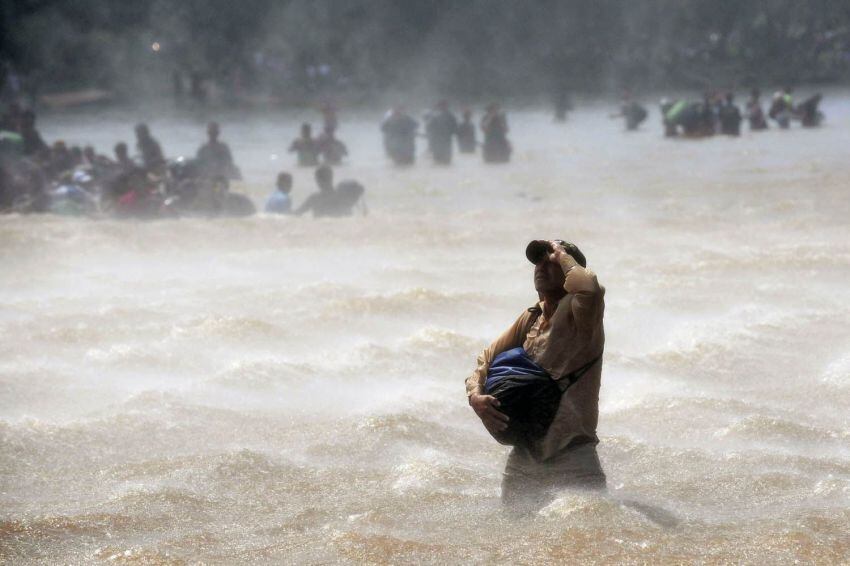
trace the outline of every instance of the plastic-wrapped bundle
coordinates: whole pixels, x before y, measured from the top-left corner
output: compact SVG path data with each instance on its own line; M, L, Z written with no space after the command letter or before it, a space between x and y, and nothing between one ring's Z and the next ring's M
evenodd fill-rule
M484 388L485 394L494 396L500 403L499 410L507 415L510 419L506 430L493 434L494 438L502 444L513 445L528 444L545 435L558 409L562 393L558 383L541 367L530 358L523 348L519 347L501 353L495 357L490 366Z

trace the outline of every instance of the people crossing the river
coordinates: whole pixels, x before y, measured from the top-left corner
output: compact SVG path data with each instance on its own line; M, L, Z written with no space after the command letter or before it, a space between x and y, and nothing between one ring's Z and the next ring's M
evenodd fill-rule
M747 117L751 131L758 131L768 129L768 124L761 104L760 95L760 91L757 87L752 89L746 107Z
M784 90L775 92L771 104L768 115L771 119L775 120L781 129L789 129L793 111L793 98L790 88L786 87Z
M458 152L466 154L475 153L477 147L476 130L475 125L472 120L472 111L468 109L464 109L462 116L462 120L457 129Z
M801 125L808 128L820 126L824 117L819 108L822 96L819 92L798 105L795 111L795 117L801 120Z
M504 163L509 161L512 150L512 146L507 138L508 128L507 119L505 114L497 103L491 103L482 118L480 126L484 136L482 151L484 162L489 163Z
M265 208L265 212L275 214L290 214L292 210L290 194L293 183L292 175L286 172L281 172L278 175L275 189L266 201Z
M335 129L328 125L326 125L323 132L316 141L316 147L323 163L331 166L339 165L348 154L348 149L346 145L335 136Z
M154 172L160 170L165 164L165 160L163 152L159 143L151 134L148 125L144 123L141 123L136 126L135 131L137 142L137 148L140 154L142 166L149 172Z
M824 116L819 107L822 97L817 93L798 105L794 105L790 88L774 93L767 116L762 108L759 88L752 88L744 112L735 104L734 95L731 91L721 95L714 92L707 92L701 101L676 100L662 99L660 107L665 137L705 138L718 134L737 136L741 135L741 124L746 118L751 132L758 132L768 129L768 117L776 122L782 130L790 128L792 120L799 120L803 127L814 127L820 125Z
M426 134L431 154L435 163L447 165L451 163L452 159L454 139L458 130L458 123L454 114L450 111L448 101L442 100L437 103L434 113L429 114L426 124Z
M381 128L386 155L397 165L410 165L414 163L416 158L416 137L419 123L407 113L404 107L398 106L390 110L385 116L381 124Z
M199 149L196 156L198 166L204 175L210 178L222 176L233 180L237 180L241 179L241 173L234 163L232 155L229 147L226 143L219 141L220 131L220 125L216 122L210 122L207 127L208 141L203 145Z
M740 136L742 117L740 110L734 102L734 96L731 92L727 93L723 101L718 107L718 121L721 133L725 135L736 136Z
M635 131L643 122L647 118L648 114L647 110L640 104L633 100L630 91L625 91L619 112L611 115L612 118L624 118L625 121L626 131Z
M198 213L215 214L245 213L250 208L230 191L227 181L242 179L228 145L221 141L221 126L213 120L207 124L207 140L192 157L168 159L146 123L139 123L135 128L137 154L132 156L125 141L114 145L114 157L98 154L94 147L57 140L47 143L37 128L35 111L13 102L0 112L0 211L35 212L58 210L94 214L118 212L125 216L148 216ZM495 103L488 106L479 123L484 139L479 143L471 109L465 109L459 123L444 99L426 117L423 134L419 132L419 123L401 105L390 110L380 124L384 150L391 161L398 165L414 165L417 155L416 137L427 137L429 151L436 164L453 163L455 138L460 154L474 153L480 145L484 163L505 163L511 159L513 147L508 138L508 123L504 111ZM666 137L704 138L716 135L740 136L742 120L748 120L752 133L768 128L768 117L785 129L795 121L809 129L823 123L822 94L814 94L795 106L790 87L775 94L766 116L762 109L759 89L752 89L744 112L735 104L733 92L707 91L701 100L661 100L661 119ZM309 122L301 125L300 136L291 143L289 151L297 154L297 163L303 167L338 166L348 159L348 147L336 135L336 109L327 105L323 110L325 125L321 136L314 138ZM625 118L626 130L635 129L645 120L646 110L626 95L617 117ZM64 206L50 206L51 198L75 198L83 194L91 194L102 206ZM278 202L287 200L292 183L292 176L278 178ZM320 198L314 199L319 216L326 215ZM342 191L350 198L361 188ZM228 185L227 189L218 193L213 188ZM73 183L86 178L85 186Z
M319 163L319 150L318 141L312 136L312 126L308 123L301 124L300 136L291 142L289 149L289 153L296 153L297 157L297 162L300 167L316 167Z
M350 216L355 206L362 201L364 190L362 186L355 181L344 181L335 187L333 169L327 165L322 165L315 170L315 180L319 191L310 195L292 214L299 216L311 211L314 218Z

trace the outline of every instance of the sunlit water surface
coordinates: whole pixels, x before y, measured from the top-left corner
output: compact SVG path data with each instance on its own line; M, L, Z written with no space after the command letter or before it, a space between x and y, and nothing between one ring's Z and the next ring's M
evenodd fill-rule
M351 146L351 163L337 170L338 178L356 178L366 185L369 215L337 220L279 217L142 222L5 215L0 220L0 557L14 563L334 562L521 563L795 562L836 563L850 561L850 160L850 116L846 98L827 97L825 127L700 141L664 140L655 110L641 132L624 134L607 106L585 107L558 125L543 110L510 113L515 159L507 166L484 166L477 157L460 156L451 168L435 167L424 156L413 169L393 168L382 156L376 113L342 114L340 136ZM480 349L535 300L524 243L539 236L577 241L608 291L599 452L610 483L607 495L567 492L534 516L515 518L502 513L498 494L506 450L491 440L465 402L463 384ZM131 137L133 121L146 118L169 155L192 154L203 137L204 116L116 112L44 116L44 137L108 148ZM261 205L279 169L295 169L286 148L301 121L316 114L217 116L247 179L239 188ZM296 205L314 189L310 170L294 170Z

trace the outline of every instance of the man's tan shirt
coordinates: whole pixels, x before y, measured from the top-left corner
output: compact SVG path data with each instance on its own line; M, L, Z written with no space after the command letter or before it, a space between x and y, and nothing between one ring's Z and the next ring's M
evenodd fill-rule
M531 358L557 380L600 356L604 346L604 288L599 285L595 273L578 265L569 255L561 260L561 266L567 274L564 287L567 292L549 319L541 315L530 325L532 313L526 311L478 357L478 367L466 381L467 396L482 393L490 364L497 354L521 345ZM602 361L601 357L562 397L557 413L546 435L529 448L536 460L546 460L567 447L598 442L596 434Z

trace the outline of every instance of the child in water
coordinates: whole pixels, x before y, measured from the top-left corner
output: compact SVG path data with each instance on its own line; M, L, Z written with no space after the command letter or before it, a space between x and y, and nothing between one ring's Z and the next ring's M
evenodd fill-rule
M289 195L292 188L292 176L286 172L282 172L277 176L276 190L271 194L266 203L265 210L267 213L278 214L291 214L291 199Z

